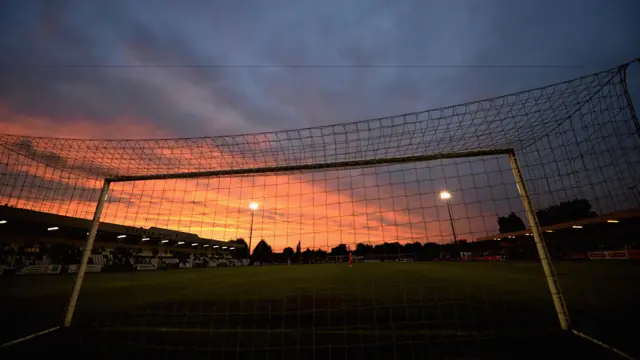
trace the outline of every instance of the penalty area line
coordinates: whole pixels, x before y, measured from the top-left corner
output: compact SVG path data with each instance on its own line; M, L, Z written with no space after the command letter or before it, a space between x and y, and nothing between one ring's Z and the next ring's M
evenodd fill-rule
M585 339L598 345L626 359L632 360L636 360L634 358L629 355L618 349L608 345L590 336L578 331L574 329L573 331L572 329L573 334Z
M23 342L39 336L47 334L55 331L60 329L60 325L52 328L32 334L0 345L0 349L4 348Z

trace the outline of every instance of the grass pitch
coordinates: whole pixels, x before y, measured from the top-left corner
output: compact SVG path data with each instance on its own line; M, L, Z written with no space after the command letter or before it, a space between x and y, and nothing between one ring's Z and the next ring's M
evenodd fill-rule
M415 358L448 356L479 357L535 357L561 347L575 357L577 351L598 352L584 341L562 337L541 266L534 262L429 262L425 263L380 263L356 264L351 269L345 264L304 265L197 269L147 272L87 274L72 329L11 349L20 352L45 347L64 351L67 346L81 346L98 357L111 358L115 356L156 357L190 356L210 358L356 358L379 359L404 357ZM636 350L627 328L640 320L638 309L640 270L637 263L629 261L560 262L556 265L575 328L632 354ZM60 324L74 279L73 274L55 276L20 276L0 278L2 324L17 324L2 335L3 342Z

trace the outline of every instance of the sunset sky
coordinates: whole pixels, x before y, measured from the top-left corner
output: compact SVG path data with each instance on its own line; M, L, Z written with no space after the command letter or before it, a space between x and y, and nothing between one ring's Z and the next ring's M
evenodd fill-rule
M199 1L122 0L102 1L3 1L0 10L0 134L90 139L126 139L218 136L303 128L396 115L497 96L566 80L616 66L640 56L638 0L611 0L515 1L511 0L375 1ZM521 209L512 181L507 180L509 165L503 160L483 159L470 166L467 160L288 175L124 183L114 185L103 220L138 226L157 226L199 233L203 237L221 238L248 237L249 201L259 201L253 240L263 237L278 249L302 241L310 247L328 247L341 243L396 241L449 241L448 214L436 194L445 187L469 192L454 210L461 237L470 238L497 230L496 213ZM100 182L58 172L2 151L3 161L14 161L10 167L0 168L0 177L22 173L29 189L2 182L1 200L17 206L90 218ZM467 166L471 177L495 171L499 182L489 190L463 184L458 171ZM630 67L630 90L635 100L640 96L639 65ZM73 148L56 142L61 158L73 156ZM169 162L186 154L169 152L162 153ZM107 166L107 160L92 158L91 167ZM35 141L29 145L38 151L51 142ZM129 166L145 166L143 157L129 160ZM457 168L455 175L446 173L451 166ZM126 156L112 152L112 159ZM415 180L426 175L429 181Z

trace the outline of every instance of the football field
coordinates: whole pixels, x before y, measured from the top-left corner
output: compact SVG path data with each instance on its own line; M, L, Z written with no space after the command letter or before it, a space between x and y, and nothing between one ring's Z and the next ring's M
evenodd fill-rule
M28 351L42 345L64 351L69 346L90 348L99 357L127 356L152 357L191 353L198 358L265 358L423 358L445 354L471 357L489 353L494 357L539 356L563 344L563 351L598 351L585 341L562 337L540 264L534 262L417 262L413 263L376 263L356 264L351 269L345 264L332 264L220 268L87 274L71 331L58 332L15 347L12 351ZM565 297L575 328L632 354L638 354L628 329L640 319L638 308L640 268L635 261L556 262ZM3 326L2 343L60 324L74 279L71 274L45 276L17 276L0 278L1 323L16 326Z

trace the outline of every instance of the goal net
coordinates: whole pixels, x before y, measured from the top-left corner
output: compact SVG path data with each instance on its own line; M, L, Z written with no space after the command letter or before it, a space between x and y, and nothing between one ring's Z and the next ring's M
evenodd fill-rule
M246 135L164 140L82 140L0 135L0 256L3 323L18 323L3 343L48 330L52 332L10 346L23 352L41 346L82 348L105 356L259 358L273 357L362 358L464 356L509 358L538 351L542 354L562 348L573 354L595 352L587 337L626 353L634 350L621 324L640 318L631 301L638 275L631 260L596 261L590 258L632 259L638 246L631 234L639 215L639 132L624 78L628 64L571 81L506 96L412 114L322 127ZM544 340L532 350L531 337ZM356 260L353 267L347 266L349 252Z

